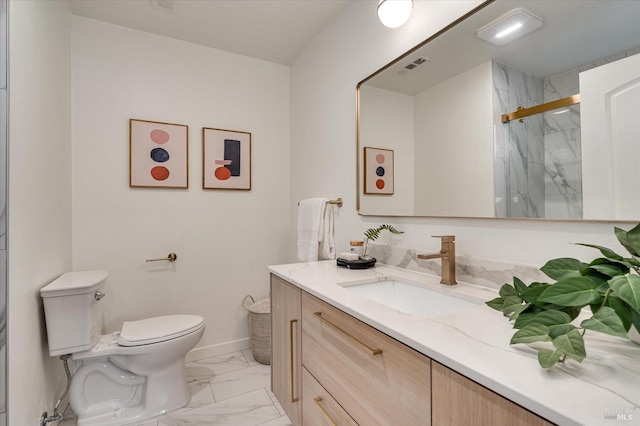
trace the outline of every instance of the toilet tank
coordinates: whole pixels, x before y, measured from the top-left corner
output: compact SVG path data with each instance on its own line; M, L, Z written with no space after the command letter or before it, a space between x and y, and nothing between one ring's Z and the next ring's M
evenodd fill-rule
M74 353L90 349L99 340L102 329L102 309L100 300L104 294L102 290L107 275L107 271L97 270L95 271L71 272L64 274L40 290L43 300L50 356L55 356Z

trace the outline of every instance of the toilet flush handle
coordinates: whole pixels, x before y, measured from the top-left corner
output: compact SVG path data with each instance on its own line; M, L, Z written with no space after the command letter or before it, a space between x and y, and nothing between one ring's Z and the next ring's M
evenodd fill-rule
M96 300L100 300L107 294L99 291L96 291L94 295L94 296Z

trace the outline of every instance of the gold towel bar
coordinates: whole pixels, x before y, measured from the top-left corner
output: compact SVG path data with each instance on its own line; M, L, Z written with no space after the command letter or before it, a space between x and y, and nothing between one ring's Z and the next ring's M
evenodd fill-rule
M338 207L342 207L343 205L343 199L340 197L335 200L329 200L328 203L333 205L337 205ZM297 204L300 205L300 203Z

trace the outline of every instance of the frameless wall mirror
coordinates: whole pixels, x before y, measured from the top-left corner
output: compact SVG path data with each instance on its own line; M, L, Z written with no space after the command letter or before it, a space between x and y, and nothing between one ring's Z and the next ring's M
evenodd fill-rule
M640 122L640 0L590 1L497 0L483 3L480 7L358 84L358 212L363 215L521 218L640 221ZM365 148L384 155L364 159Z

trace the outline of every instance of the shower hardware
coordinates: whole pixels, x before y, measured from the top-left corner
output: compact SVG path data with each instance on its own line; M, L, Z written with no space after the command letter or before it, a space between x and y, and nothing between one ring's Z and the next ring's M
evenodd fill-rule
M561 108L580 103L580 93L572 96L527 108L518 107L516 111L506 114L502 114L501 119L502 123L507 123L515 119L520 119L528 116L546 112L556 109Z
M173 262L176 261L177 257L177 254L173 253L169 253L169 255L168 256L164 258L152 259L147 259L146 262L150 262L165 261Z

